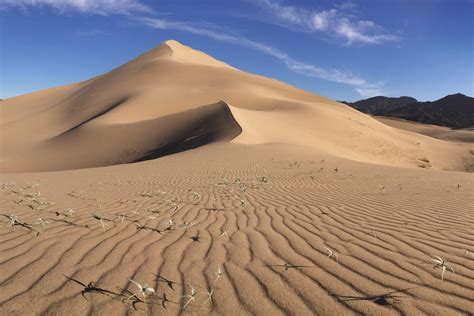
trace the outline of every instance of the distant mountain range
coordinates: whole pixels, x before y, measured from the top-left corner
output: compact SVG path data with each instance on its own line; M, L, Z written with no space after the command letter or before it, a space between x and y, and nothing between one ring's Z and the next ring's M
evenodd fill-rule
M403 96L398 98L378 96L358 101L353 103L342 101L344 103L366 114L399 118L417 122L457 128L461 128L474 127L474 98L459 93L457 94L449 95L436 101L430 102L418 102L415 98Z

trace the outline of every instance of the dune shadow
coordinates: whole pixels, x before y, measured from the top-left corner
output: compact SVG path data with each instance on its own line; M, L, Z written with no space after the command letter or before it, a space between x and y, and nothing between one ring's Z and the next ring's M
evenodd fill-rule
M203 106L199 108L172 115L175 118L180 116L185 117L196 114L200 111L207 111L206 115L202 116L195 122L191 122L189 127L186 132L181 134L180 137L173 142L166 145L162 145L152 150L143 153L141 157L132 162L138 162L155 159L160 157L174 154L196 148L219 141L232 139L238 136L242 131L242 129L231 113L228 105L223 101L217 102L219 103ZM214 124L220 120L221 124ZM214 126L212 129L206 126Z

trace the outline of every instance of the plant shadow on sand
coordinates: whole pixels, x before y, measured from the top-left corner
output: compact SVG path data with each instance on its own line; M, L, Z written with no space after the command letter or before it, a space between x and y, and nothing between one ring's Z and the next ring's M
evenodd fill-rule
M329 295L336 298L339 302L362 301L369 301L382 306L391 306L399 303L401 298L405 298L408 296L397 295L399 294L407 292L411 290L416 289L427 287L441 282L434 282L436 283L429 284L397 290L371 296L356 296L340 295L333 293Z
M84 283L74 278L63 275L65 278L83 287L83 290L81 291L81 295L84 299L88 300L85 296L86 293L97 293L111 297L118 296L120 296L120 293L116 293L109 290L105 289L95 286L93 281L92 283L92 281L87 284Z
M272 265L268 264L263 266L266 267L280 267L285 269L285 271L288 271L290 269L308 268L318 268L314 266L301 265L297 265L289 263L284 263L286 264L276 264Z
M81 292L81 296L87 301L89 301L85 295L86 293L95 294L93 293L104 295L110 298L115 300L119 300L124 304L124 300L128 297L133 296L134 293L126 289L117 286L118 293L104 288L94 285L94 282L84 283L74 278L63 275L67 279L79 285L83 288ZM167 310L166 303L172 303L177 304L176 302L170 301L167 297L165 293L163 293L163 297L155 296L153 300L144 300L137 297L136 296L132 297L131 305L136 311L138 310L137 305L139 303L143 303L146 305L159 305ZM156 300L162 301L160 303L156 302Z

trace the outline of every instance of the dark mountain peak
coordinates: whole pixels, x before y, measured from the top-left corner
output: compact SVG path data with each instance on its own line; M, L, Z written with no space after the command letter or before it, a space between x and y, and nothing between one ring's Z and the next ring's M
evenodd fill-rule
M345 103L363 112L369 114L401 118L418 122L458 128L470 127L474 126L474 98L465 95L457 92L456 94L448 95L436 101L420 102L413 98L404 96L397 98L393 98L380 96L358 101L354 103Z
M461 93L454 93L435 101L419 102L415 98L407 97L392 98L379 96L346 104L360 111L368 114L395 117L417 122L459 128L474 127L474 99Z
M472 102L473 98L460 93L458 93L454 94L448 95L436 101L432 101L435 102L443 101L458 102Z
M385 111L394 109L413 103L417 102L417 100L413 98L405 96L399 97L377 96L362 100L352 103L345 103L365 113L376 115Z

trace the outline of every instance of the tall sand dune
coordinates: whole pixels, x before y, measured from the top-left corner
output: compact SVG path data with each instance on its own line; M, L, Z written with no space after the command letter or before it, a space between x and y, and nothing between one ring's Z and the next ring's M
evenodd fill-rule
M162 45L107 73L84 82L37 92L5 100L0 105L1 162L0 171L7 172L47 171L104 166L153 158L217 141L231 141L246 144L282 143L305 146L310 150L359 161L386 165L451 170L469 170L472 163L471 144L454 144L391 128L347 106L274 80L241 71L198 51L174 41L166 41Z

